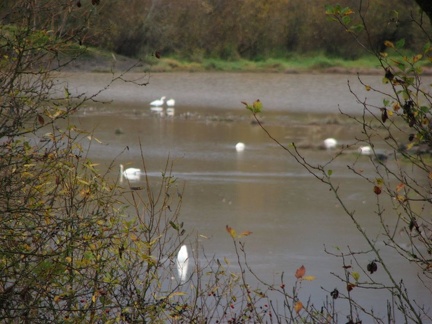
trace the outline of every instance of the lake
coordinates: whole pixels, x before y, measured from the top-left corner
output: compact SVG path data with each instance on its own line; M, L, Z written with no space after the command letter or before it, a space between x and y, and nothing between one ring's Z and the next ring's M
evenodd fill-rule
M262 121L271 134L285 145L295 142L307 158L317 164L325 164L335 152L317 149L326 137L335 137L341 145L353 144L361 134L361 127L339 114L339 110L354 115L362 114L362 107L348 90L348 82L360 99L381 106L382 98L377 92L367 92L354 75L301 74L217 73L164 73L151 75L131 74L125 78L149 83L144 87L116 80L110 88L97 96L98 102L86 105L73 118L73 123L92 132L101 143L92 143L90 157L104 168L114 159L128 167L142 168L141 145L149 175L160 176L168 158L173 164L173 174L185 187L181 216L188 231L198 235L208 255L235 261L233 244L224 227L229 225L237 230L253 232L245 240L250 266L265 280L276 283L284 271L288 286L294 284L296 269L302 265L306 267L308 275L316 276L316 280L304 283L300 296L306 300L310 295L317 306L329 295L321 289L346 291L341 282L329 273L343 274L341 260L326 254L323 247L334 252L336 247L346 250L347 246L354 250L367 249L367 245L326 186L320 183L272 141L259 126L251 123L252 118L241 102L260 99L264 106ZM374 212L376 197L370 185L347 169L347 165L353 165L367 176L374 178L374 171L368 158L356 155L357 143L352 154L345 154L331 164L334 180L340 183L342 195L371 237L378 238L379 245L391 268L399 268L395 274L413 293L412 297L428 305L432 304L431 296L416 278L419 269L405 262L382 242L378 218ZM109 82L110 74L70 73L62 76L59 80L67 79L72 93L95 94ZM354 298L363 302L366 308L373 306L377 314L384 317L386 313L386 300L380 292L356 289L353 293ZM174 117L163 116L150 110L149 102L163 96L176 99ZM365 82L385 91L386 85L381 84L380 76L363 76ZM373 275L377 281L384 280L386 274L381 269ZM358 256L364 266L371 261L372 255ZM236 152L235 145L239 142L246 144L244 152ZM339 303L340 311L346 314L346 304Z

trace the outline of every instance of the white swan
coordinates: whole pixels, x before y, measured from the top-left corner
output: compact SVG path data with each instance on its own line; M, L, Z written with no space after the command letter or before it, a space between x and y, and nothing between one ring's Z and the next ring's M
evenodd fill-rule
M151 106L162 106L164 103L164 101L166 97L164 96L159 99L155 100L150 103Z
M187 247L186 245L182 245L178 253L176 262L178 274L181 282L183 283L186 281L188 268L189 259L188 254Z
M326 149L333 149L337 147L337 140L333 138L328 138L323 141L324 147Z
M127 180L134 181L139 180L141 175L141 170L137 168L129 168L125 170L124 171L124 167L121 163L120 166L120 179L121 183L123 181L123 177L127 179Z
M367 145L368 146L363 146L359 147L358 152L362 155L372 155L373 151L371 146Z
M175 100L171 98L172 99L167 100L166 102L167 106L173 107L175 104Z
M241 152L244 151L245 147L245 144L241 142L240 142L236 144L235 147L235 148L237 152Z

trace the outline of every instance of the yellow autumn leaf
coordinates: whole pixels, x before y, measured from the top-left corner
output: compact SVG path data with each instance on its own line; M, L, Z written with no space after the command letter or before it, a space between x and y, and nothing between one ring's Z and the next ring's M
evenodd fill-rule
M65 259L67 263L71 263L72 262L72 258L70 257L66 257Z
M312 281L316 279L316 277L311 275L307 276L303 276L302 279L308 281Z
M301 301L297 301L294 306L294 308L297 314L303 309L303 305Z
M235 230L231 227L228 225L226 225L226 231L229 233L232 238L236 238L237 235Z
M255 102L254 100L252 107L253 107L253 111L254 113L258 113L262 111L262 108L263 106L260 100L258 98Z
M357 272L353 271L351 274L353 278L356 282L359 280L360 276L361 275Z
M58 295L54 297L54 302L57 303L61 301L62 299L62 297Z
M413 58L413 63L415 63L419 61L423 57L422 54L417 54L419 55L415 55Z
M365 87L366 91L370 91L371 90L371 86L367 85L365 85Z
M93 295L92 298L92 302L95 303L97 298L96 295Z
M386 40L384 43L385 46L388 47L394 48L394 44L390 41Z

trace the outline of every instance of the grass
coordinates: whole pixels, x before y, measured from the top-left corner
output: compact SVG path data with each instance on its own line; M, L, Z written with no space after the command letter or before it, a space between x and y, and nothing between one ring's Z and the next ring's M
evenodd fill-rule
M200 57L194 60L189 60L174 56L169 56L157 58L152 55L148 55L141 59L140 63L134 68L134 72L202 72L206 71L233 72L252 72L295 73L320 72L331 73L355 73L360 71L363 73L373 73L381 70L377 58L371 55L352 60L335 57L329 57L323 54L320 53L316 54L292 54L282 58L269 58L258 60L248 60L244 59L228 60ZM111 71L111 67L115 65L122 70L135 64L137 60L97 49L88 48L84 55L80 57L79 61L82 70L90 72L107 72ZM425 65L421 62L418 63Z
M270 58L257 61L242 59L228 61L214 58L203 58L198 61L193 62L176 57L161 57L160 59L152 58L146 60L146 71L159 72L192 71L190 72L205 71L245 72L283 72L288 73L318 71L327 71L332 68L332 72L348 72L355 69L372 70L380 68L374 56L364 57L354 60L346 60L339 58L331 58L321 54L313 55L301 55L297 54L284 58Z

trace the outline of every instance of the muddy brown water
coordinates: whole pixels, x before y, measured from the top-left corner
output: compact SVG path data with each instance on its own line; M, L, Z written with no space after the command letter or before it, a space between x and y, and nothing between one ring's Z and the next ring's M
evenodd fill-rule
M287 286L293 285L295 269L304 264L308 275L317 276L315 281L303 283L300 297L306 299L310 296L317 306L329 295L321 289L345 291L345 287L330 272L343 275L341 260L324 253L324 247L334 252L336 248L358 250L367 249L365 242L326 186L320 183L283 151L257 126L251 123L251 117L240 102L261 99L265 108L262 120L270 132L283 144L294 142L301 146L305 156L315 163L325 164L335 152L317 149L324 138L334 137L342 144L352 144L361 134L358 125L339 115L339 109L352 115L361 114L362 108L349 90L348 85L364 100L379 106L383 99L378 93L366 91L354 75L226 73L164 73L151 75L137 74L126 75L126 79L149 83L144 87L118 81L97 96L98 103L87 104L73 118L74 124L91 131L100 142L91 144L90 157L105 167L115 159L116 164L122 163L128 167L142 168L141 146L149 175L156 177L160 175L168 157L173 164L173 174L185 187L181 216L188 230L198 235L208 254L235 261L232 243L224 228L229 225L239 231L250 231L254 233L245 239L249 263L259 276L270 282L277 282L282 272L286 274ZM383 253L398 280L403 279L415 298L428 305L432 303L430 296L416 278L419 269L400 260L399 256L385 245L373 207L377 201L369 185L348 170L347 165L354 164L368 176L375 177L368 158L346 153L330 165L336 181L340 183L342 195L371 237L377 239L377 245ZM67 80L71 93L95 94L110 80L110 74L70 73L58 78L63 82ZM357 289L352 295L381 316L386 315L386 300L381 292ZM175 115L170 117L151 112L149 102L163 96L176 99ZM364 82L385 90L378 76L363 76ZM373 275L376 280L387 282L384 272L380 270ZM364 266L372 259L373 255L363 255L358 257ZM245 150L237 153L234 147L237 142L245 142ZM337 310L346 315L348 305L340 301ZM116 170L112 172L113 179L119 175ZM394 216L389 206L388 218Z

